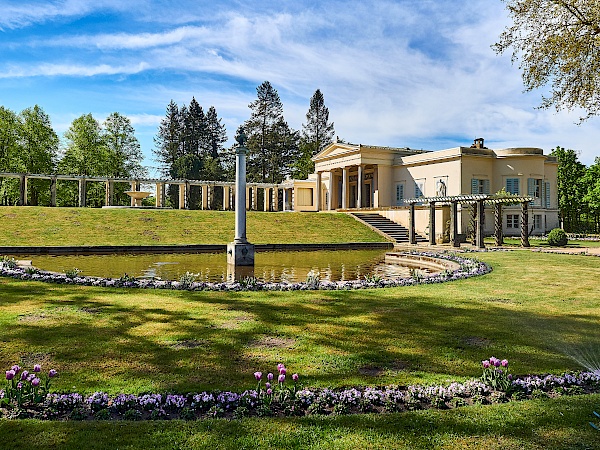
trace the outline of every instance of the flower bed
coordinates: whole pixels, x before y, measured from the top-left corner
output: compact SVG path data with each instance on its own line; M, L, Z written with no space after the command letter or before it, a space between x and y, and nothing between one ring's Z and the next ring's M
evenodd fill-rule
M345 290L371 288L379 288L438 283L463 279L488 273L492 270L490 266L483 262L474 259L461 257L453 253L415 252L407 252L408 255L412 255L449 260L458 264L459 268L453 271L447 270L433 274L424 274L419 271L409 278L383 279L368 276L365 280L342 281L335 282L320 280L316 275L309 276L305 282L290 283L286 282L263 282L253 278L248 278L240 281L215 283L209 282L197 282L183 278L179 281L175 281L144 279L138 279L128 276L118 278L105 278L86 276L79 276L77 271L67 274L60 274L40 271L36 269L17 266L13 260L0 259L0 276L9 277L17 279L67 284L106 287L117 287L151 289L170 289L197 291L239 291L243 290L264 291L329 290Z
M217 391L183 394L168 393L164 394L148 393L138 395L128 394L109 395L103 392L96 392L86 397L78 393L46 393L43 399L18 404L6 398L12 389L9 384L7 390L0 390L0 414L6 418L30 418L60 420L158 420L178 419L191 420L220 417L233 419L251 416L267 417L394 412L432 408L443 409L457 408L473 404L484 404L600 392L600 374L591 372L567 373L560 375L530 376L512 378L508 373L506 360L500 361L493 357L483 362L484 373L481 379L475 379L461 383L456 382L445 385L421 386L356 387L341 389L317 389L301 388L298 374L291 375L292 383L286 382L287 370L282 363L278 367L278 376L270 373L265 376L259 371L254 374L257 384L256 388L242 392ZM494 381L511 380L508 385L499 384L494 388Z

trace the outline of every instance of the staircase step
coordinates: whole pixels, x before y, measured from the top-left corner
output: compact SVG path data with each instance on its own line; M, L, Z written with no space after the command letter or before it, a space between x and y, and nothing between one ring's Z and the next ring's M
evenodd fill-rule
M401 243L409 242L409 230L401 225L378 214L372 213L352 213L355 217L382 232L397 242L403 242ZM416 237L417 242L427 242L427 239L417 234Z

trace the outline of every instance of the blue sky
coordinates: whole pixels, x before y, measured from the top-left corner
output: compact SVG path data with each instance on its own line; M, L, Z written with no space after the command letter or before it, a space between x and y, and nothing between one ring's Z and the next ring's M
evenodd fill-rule
M580 151L580 160L589 165L599 153L600 132L598 118L576 126L580 113L537 109L543 92L524 93L518 66L511 65L509 55L497 56L490 47L509 20L500 0L293 1L171 0L82 0L0 1L0 104L17 112L38 103L49 115L60 136L75 117L91 112L100 122L114 110L131 118L146 158L143 164L152 167L153 136L171 98L181 105L195 97L204 108L214 105L232 140L236 127L249 117L248 105L256 96L256 87L267 79L278 90L289 126L300 130L311 96L318 87L322 91L338 136L350 142L434 150L472 143L473 138L484 137L489 148L521 146L541 147L547 152L558 145Z

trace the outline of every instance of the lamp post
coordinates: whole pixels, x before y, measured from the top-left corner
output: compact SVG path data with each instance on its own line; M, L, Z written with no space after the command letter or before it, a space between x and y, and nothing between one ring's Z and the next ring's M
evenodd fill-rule
M247 241L246 234L246 157L247 149L245 145L247 140L243 128L241 128L236 138L238 144L236 150L236 169L235 192L235 240L227 245L228 278L233 278L237 279L243 275L248 276L249 270L238 271L237 267L254 268L254 260L255 246Z

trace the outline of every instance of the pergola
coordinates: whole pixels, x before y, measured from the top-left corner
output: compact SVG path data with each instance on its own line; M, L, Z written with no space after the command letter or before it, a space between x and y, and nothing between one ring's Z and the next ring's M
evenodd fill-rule
M406 199L405 203L409 204L409 240L411 244L416 244L415 221L415 204L429 204L430 211L429 218L429 244L434 246L436 233L435 212L436 205L450 205L451 211L450 241L453 247L461 247L458 238L458 204L474 205L474 220L476 224L475 233L475 243L478 248L485 248L484 241L484 204L494 205L494 217L495 225L494 229L495 245L499 246L503 244L502 205L521 204L521 245L529 248L528 213L528 206L535 198L528 196L522 196L505 193L499 194L479 194L437 197L427 197Z

